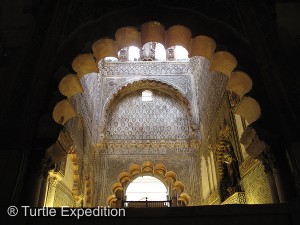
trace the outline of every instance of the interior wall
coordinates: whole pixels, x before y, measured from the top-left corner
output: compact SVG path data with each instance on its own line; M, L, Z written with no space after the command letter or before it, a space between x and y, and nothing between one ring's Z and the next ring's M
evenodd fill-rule
M61 175L62 179L58 182L55 188L55 195L53 203L53 207L70 206L71 208L74 204L74 200L73 197L72 192L74 181L74 176L73 163L71 158L71 154L68 154L66 158L60 163L60 170L61 171L57 172L63 174Z
M204 194L204 198L202 204L208 205L213 204L220 204L220 180L222 176L220 173L222 162L217 154L218 143L224 138L230 142L234 150L234 152L239 162L239 169L241 180L240 182L242 190L245 193L247 204L261 204L272 203L271 191L263 165L259 160L255 160L248 155L243 147L239 142L240 136L243 131L242 124L236 121L237 116L234 115L229 107L228 102L227 95L224 95L215 118L210 127L211 127L209 134L208 139L203 141L200 151L201 159L201 164L202 184L201 188ZM213 179L209 180L209 177L206 171L212 174L213 168L211 171L207 166L206 158L208 161L211 156L213 156L215 165L214 167L215 171L211 176L216 175L216 186ZM227 136L228 137L222 137L220 131L224 129L227 124L231 128Z
M184 107L180 105L177 101L168 95L162 92L152 90L153 96L153 101L142 101L142 90L140 90L129 94L113 107L108 117L106 132L107 140L154 140L152 139L161 140L175 140L179 139L183 140L188 139L190 135L189 118L187 113Z
M257 162L255 166L243 177L241 181L241 185L243 189L245 192L246 200L248 204L265 204L272 203L272 199L270 187L268 182L266 172L265 174L263 166L261 162Z
M111 185L118 181L118 176L121 171L128 171L130 164L141 164L145 161L149 160L154 164L162 163L166 166L168 171L174 171L177 175L177 180L180 180L185 186L185 190L191 198L190 205L199 205L201 196L198 194L200 193L198 160L196 156L196 150L189 145L191 134L189 116L187 110L174 98L160 91L153 90L153 102L142 102L141 95L142 89L128 94L116 102L108 115L107 124L107 149L98 149L99 156L98 167L98 183L100 192L99 205L105 205L107 196L112 194Z

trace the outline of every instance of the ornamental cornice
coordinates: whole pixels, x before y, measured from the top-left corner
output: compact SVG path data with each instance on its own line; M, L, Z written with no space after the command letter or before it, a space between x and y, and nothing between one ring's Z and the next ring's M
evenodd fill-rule
M129 155L138 153L141 154L160 154L164 155L165 154L196 154L197 150L200 146L200 144L198 141L194 141L176 140L177 141L169 140L154 140L152 141L148 140L142 141L144 140L130 140L125 141L117 140L111 141L111 140L106 142L105 149L103 144L95 145L98 147L100 154L110 154L123 155L121 154Z
M169 76L180 75L187 74L185 75L190 75L194 73L198 66L197 65L201 60L208 61L203 57L196 57L186 61L148 61L126 62L107 62L104 60L100 60L98 64L99 71L101 76L112 77L125 77L141 75L160 75L164 76L169 75Z

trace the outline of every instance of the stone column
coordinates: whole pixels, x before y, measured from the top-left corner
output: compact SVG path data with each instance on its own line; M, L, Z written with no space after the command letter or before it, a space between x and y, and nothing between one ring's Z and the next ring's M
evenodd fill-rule
M213 188L212 185L213 187L213 182L211 168L209 157L210 156L206 156L205 160L206 164L207 171L208 181L210 193L210 196L213 192Z
M273 155L269 149L268 148L262 153L261 154L261 159L265 167L265 171L270 171L266 174L269 174L270 173L272 177L270 178L273 185L270 189L274 189L274 185L276 188L276 195L274 192L274 195L275 201L277 196L277 202L274 203L285 203L286 201L285 195L284 192L282 180L277 167L276 164L275 157L274 159ZM273 196L273 191L272 193L272 198ZM271 190L274 191L275 193L275 190Z
M178 206L177 202L178 204L177 199L177 197L176 196L172 196L172 200L171 198L172 202L172 207L177 207Z
M57 185L62 178L58 173L51 171L49 172L48 183L48 188L46 201L45 206L49 207L53 207L55 195Z
M276 184L272 170L271 166L266 161L262 160L262 162L264 166L264 170L267 176L268 182L271 190L271 194L273 203L280 203L279 198L277 190Z
M74 197L74 207L77 208L83 207L83 202L82 204L83 198L83 196L82 195L78 195Z
M42 162L42 176L43 176L41 185L40 190L39 196L38 207L44 207L46 202L46 198L48 187L48 174L50 170L54 169L54 165L55 165L49 157L45 157L43 161Z
M39 199L38 203L38 207L44 207L45 205L46 195L48 187L48 181L47 183L48 178L43 176L43 179L41 185Z
M123 206L124 192L124 190L117 190L115 194L117 199L116 202L116 208L122 208Z

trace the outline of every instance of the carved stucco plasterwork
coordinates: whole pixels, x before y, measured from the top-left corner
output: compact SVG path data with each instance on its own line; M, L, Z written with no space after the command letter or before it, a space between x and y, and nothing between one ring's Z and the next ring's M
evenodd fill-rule
M195 124L199 124L198 110L196 106L197 105L193 105L194 99L192 91L192 83L191 76L185 75L179 76L165 76L161 75L159 76L143 76L123 78L115 77L108 77L103 78L104 85L105 89L103 94L105 99L103 103L104 111L106 111L110 103L113 99L115 94L124 87L130 84L136 84L139 88L144 89L146 85L142 83L144 82L138 83L138 81L149 81L147 85L149 89L156 89L168 92L171 90L166 89L167 84L168 85L173 88L177 92L179 92L182 96L188 100L189 105L191 112L191 118ZM167 93L176 95L173 90L173 93ZM102 124L106 118L103 118Z
M248 204L268 204L273 202L272 199L270 188L267 176L264 170L263 166L261 162L259 162L255 164L255 166L245 175L244 175L241 181L241 186L244 191L245 191L246 199Z
M189 142L185 141L179 142L181 141L144 141L140 140L134 141L119 141L117 140L113 141L107 141L107 149L100 149L102 155L108 154L123 155L155 155L159 154L163 155L178 154L186 154L195 155L197 150L196 146L191 146Z
M111 62L99 61L99 73L89 73L80 79L84 92L71 97L71 102L74 107L76 112L81 115L85 120L88 132L91 137L91 144L100 143L103 137L101 133L105 125L105 107L117 92L123 87L136 81L147 80L157 81L171 86L183 95L189 102L192 114L191 118L196 127L201 123L203 132L207 130L222 97L225 91L225 86L228 78L223 74L215 72L209 72L209 61L202 57L192 57L189 61L183 62L172 62L168 61L158 62L154 61L150 62Z
M158 162L164 161L164 165L171 161L176 162L170 166L180 175L187 188L187 192L192 198L193 204L199 203L201 196L199 196L199 172L197 160L195 153L199 146L192 143L193 132L189 129L193 126L193 131L198 130L200 124L202 132L207 133L218 108L225 91L225 86L228 78L223 74L209 71L209 61L202 57L194 57L186 62L109 62L99 61L99 73L91 73L82 77L80 81L83 87L84 92L71 97L70 101L79 116L68 121L65 127L74 141L75 147L78 151L78 157L80 161L80 177L84 178L83 166L86 170L93 171L95 191L102 194L97 195L100 204L104 204L111 184L116 181L116 177L108 184L107 179L113 176L110 171L114 171L113 164L108 158L114 157L127 162L117 163L116 176L125 167L138 160L140 164L143 160L150 160ZM179 94L175 97L178 101L178 95L187 100L185 116L189 117L189 123L186 122L186 117L182 121L184 129L181 130L181 137L176 136L174 140L159 140L139 139L135 140L119 139L109 139L102 146L104 136L103 132L106 126L107 112L106 108L120 90L130 84L146 80L153 85L157 84L171 87ZM93 151L100 153L94 159L95 164L89 163L89 155L93 152L91 146L94 146Z
M224 201L223 200L222 205L231 204L245 204L247 203L245 193L243 192L235 192L234 194L229 197Z
M163 156L159 155L153 156L148 155L138 156L139 155L131 156L124 156L121 158L116 155L108 155L104 157L101 157L101 162L102 166L101 172L105 174L106 179L102 176L100 177L99 188L100 192L99 205L106 205L105 200L108 195L112 194L111 185L116 182L118 182L118 176L121 171L128 171L129 166L135 163L140 164L146 160L152 159L153 164L161 163L165 165L169 171L175 171L177 175L177 180L183 182L185 189L184 191L188 193L191 198L191 202L190 205L199 205L200 201L199 179L197 173L198 162L196 157L190 156L186 157L185 155L169 156Z
M56 187L55 196L53 204L53 207L59 207L66 206L73 207L74 203L74 202L71 190L70 191L67 187L60 183L58 183L58 185Z
M74 146L73 150L77 157L78 163L77 161L78 167L78 174L80 178L79 181L79 192L80 192L85 189L84 188L84 172L85 174L84 167L87 171L88 167L83 164L88 165L87 161L88 161L90 157L89 154L86 153L90 151L90 149L88 143L90 142L90 138L87 132L87 128L85 124L83 119L79 116L77 116L67 121L65 125L65 129L67 130L71 138L74 142Z
M198 100L199 110L201 123L202 139L206 138L209 131L210 131L209 127L212 125L213 120L217 113L224 95L225 93L225 88L227 83L228 77L221 73L217 72L213 72L203 71L201 74L199 73L195 75L196 83L198 86Z
M107 62L104 60L100 60L98 66L100 71L102 75L107 76L113 76L126 77L131 75L140 76L138 75L144 76L145 74L150 75L171 75L193 74L194 67L189 63L193 63L193 61L179 62L181 61L149 61L127 62Z
M190 135L189 120L187 112L177 101L166 94L153 91L153 100L149 102L142 101L142 91L136 91L127 95L117 104L112 107L108 116L106 127L106 138L109 140L170 140L174 139L177 140L183 140L188 139Z

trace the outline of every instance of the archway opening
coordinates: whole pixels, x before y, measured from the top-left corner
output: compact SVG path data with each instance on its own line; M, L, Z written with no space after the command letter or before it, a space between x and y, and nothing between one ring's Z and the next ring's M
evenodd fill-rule
M128 186L126 190L126 200L129 201L147 201L145 200L152 201L168 201L167 197L168 193L167 189L163 182L156 178L152 176L140 176L132 181Z

